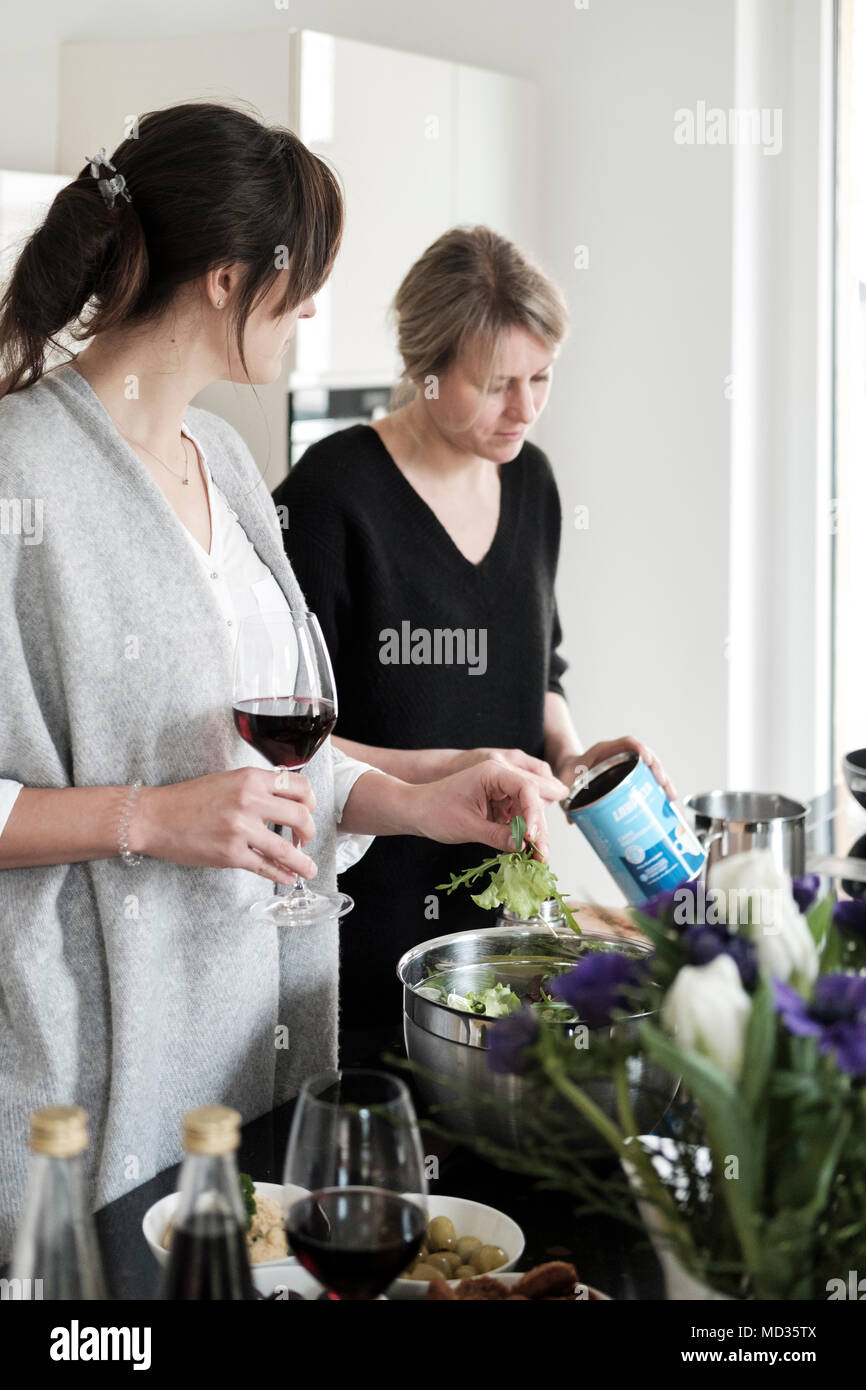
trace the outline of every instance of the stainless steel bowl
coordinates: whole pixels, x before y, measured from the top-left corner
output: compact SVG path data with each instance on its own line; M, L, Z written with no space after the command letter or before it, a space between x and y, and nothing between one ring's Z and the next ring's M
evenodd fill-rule
M499 1022L455 1009L416 992L433 976L447 972L463 989L472 988L480 971L494 972L495 978L518 987L556 964L574 965L590 950L616 950L639 956L649 955L649 948L626 938L579 936L567 929L505 926L443 936L415 946L401 958L396 969L403 985L405 1042L408 1059L417 1065L416 1082L434 1120L466 1139L487 1138L513 1149L523 1149L540 1124L552 1132L562 1124L563 1104L561 1098L539 1095L524 1077L495 1074L488 1068L486 1056L490 1035ZM628 1086L640 1133L651 1131L661 1118L675 1091L665 1073L643 1059L633 1059ZM586 1090L609 1117L617 1114L614 1085L605 1078L587 1082ZM586 1150L604 1148L596 1132L573 1112L568 1115L569 1134ZM569 1035L576 1027L562 1024Z

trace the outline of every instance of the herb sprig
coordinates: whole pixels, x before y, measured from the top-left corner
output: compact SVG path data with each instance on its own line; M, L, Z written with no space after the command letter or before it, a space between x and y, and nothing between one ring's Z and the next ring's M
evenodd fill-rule
M257 1210L257 1205L253 1180L248 1174L242 1173L239 1177L241 1191L246 1217L246 1225L249 1230Z
M575 933L582 934L575 913L567 904L559 889L556 876L547 862L535 857L537 846L527 835L525 819L518 814L510 822L515 850L500 853L459 875L452 874L449 884L437 884L437 890L451 893L460 887L469 886L486 873L490 875L490 882L482 892L470 896L484 910L506 905L522 918L531 918L540 914L541 906L546 899L555 898L568 925Z

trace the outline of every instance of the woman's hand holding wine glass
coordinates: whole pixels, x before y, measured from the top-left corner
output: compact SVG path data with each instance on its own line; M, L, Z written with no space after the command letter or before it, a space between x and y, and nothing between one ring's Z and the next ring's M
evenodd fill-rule
M299 774L249 767L195 778L163 787L142 787L129 833L132 851L186 866L245 869L281 884L293 884L296 875L314 877L318 868L302 848L315 836L315 795L309 781ZM297 845L269 828L269 823L288 826L298 841Z
M337 722L337 698L334 678L327 647L317 619L311 612L286 610L253 615L242 622L235 651L233 715L238 734L279 770L278 782L287 786L293 781L291 774L305 767L329 737ZM279 880L273 898L254 903L249 911L255 919L275 926L308 925L343 916L355 905L345 893L323 889L313 893L298 878L291 893L281 895Z

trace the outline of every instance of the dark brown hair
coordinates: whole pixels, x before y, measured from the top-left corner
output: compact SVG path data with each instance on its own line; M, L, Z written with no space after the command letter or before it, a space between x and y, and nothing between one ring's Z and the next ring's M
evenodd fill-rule
M288 260L286 297L274 316L288 311L319 290L329 275L343 232L343 198L335 173L288 129L269 126L238 108L215 103L184 103L142 115L135 131L108 156L125 180L132 202L119 197L108 207L88 164L55 197L43 222L24 245L0 305L0 396L33 383L46 371L46 349L60 347L53 336L65 329L78 341L123 324L144 324L161 317L179 287L215 268L239 261L247 267L229 322L246 373L242 334L250 312L265 298Z

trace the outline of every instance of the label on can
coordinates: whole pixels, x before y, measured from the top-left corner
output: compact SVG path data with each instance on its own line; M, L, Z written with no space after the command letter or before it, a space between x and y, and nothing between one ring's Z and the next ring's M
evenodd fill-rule
M637 905L662 892L672 890L698 875L705 863L706 853L691 828L685 823L646 764L634 754L622 754L592 769L589 782L564 805L568 818L578 826L603 862L630 903Z

